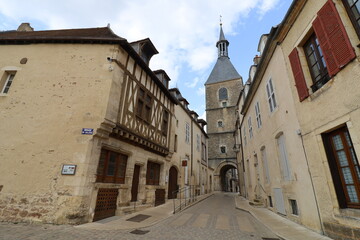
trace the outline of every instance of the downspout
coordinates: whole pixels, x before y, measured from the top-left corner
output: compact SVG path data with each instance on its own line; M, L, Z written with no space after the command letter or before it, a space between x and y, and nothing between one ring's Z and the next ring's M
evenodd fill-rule
M190 155L191 161L191 171L190 169L191 173L191 178L193 175L193 119L191 119L191 134L190 132L191 136L191 141L190 139L191 147L191 157Z
M312 176L309 165L308 159L305 148L303 140L303 136L301 132L299 131L298 135L300 136L303 149L307 166L310 177L310 181L311 181L312 188L314 195L317 211L318 218L319 218L321 230L321 234L325 235L324 234L323 224L322 220L319 207L317 198L314 185Z
M239 126L240 140L240 145L241 157L243 175L244 185L244 190L245 196L244 195L245 199L247 196L246 179L245 174L244 157L243 149L242 134L242 129L243 119L245 118L242 118ZM241 115L240 111L239 114Z

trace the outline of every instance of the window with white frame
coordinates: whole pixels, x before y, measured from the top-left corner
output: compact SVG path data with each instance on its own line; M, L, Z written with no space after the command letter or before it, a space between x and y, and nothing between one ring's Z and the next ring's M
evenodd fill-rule
M9 90L15 76L15 72L5 72L5 76L4 74L2 81L0 83L0 87L1 91L0 94L7 94Z
M244 125L243 131L244 141L244 145L248 144L247 143L246 132L246 128Z
M201 135L197 134L197 150L199 153L200 149L200 136Z
M189 123L186 123L185 126L185 141L186 143L190 143L190 127Z
M282 176L284 180L289 181L291 180L290 165L286 148L285 143L285 139L283 134L281 134L277 139L277 143L278 147L280 164L281 168Z
M248 158L246 161L247 165L246 163L246 174L248 182L248 186L251 187L252 185L250 170L250 162Z
M265 179L265 183L269 183L270 182L270 178L268 162L267 160L266 151L265 147L264 147L262 148L261 149L261 153L263 169Z
M266 89L268 102L269 104L270 112L273 112L277 106L277 102L276 101L274 89L272 81L272 79L269 79L269 80L266 85Z
M257 123L257 127L260 128L262 124L261 116L260 111L259 102L256 102L255 107L256 119Z
M249 115L248 122L249 134L249 138L250 140L253 136L253 132L251 118Z

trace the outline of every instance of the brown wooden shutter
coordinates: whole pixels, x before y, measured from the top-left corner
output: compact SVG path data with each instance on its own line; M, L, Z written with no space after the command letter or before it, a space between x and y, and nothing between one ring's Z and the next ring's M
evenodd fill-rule
M316 18L312 24L316 35L319 41L320 46L323 52L324 58L326 62L328 71L330 77L341 71L339 70L352 60L356 56L349 39L343 24L332 0L328 0L326 3L319 11Z
M294 50L290 53L289 58L291 65L291 66L295 81L295 85L297 89L299 97L300 102L307 98L309 95L309 94L305 79L298 53L297 49L295 47Z

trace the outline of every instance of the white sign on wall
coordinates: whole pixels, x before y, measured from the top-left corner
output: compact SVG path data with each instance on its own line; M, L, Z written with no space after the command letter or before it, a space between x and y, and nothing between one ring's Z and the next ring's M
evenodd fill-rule
M61 174L64 175L75 175L76 169L76 165L74 165L64 164L62 168L62 170Z

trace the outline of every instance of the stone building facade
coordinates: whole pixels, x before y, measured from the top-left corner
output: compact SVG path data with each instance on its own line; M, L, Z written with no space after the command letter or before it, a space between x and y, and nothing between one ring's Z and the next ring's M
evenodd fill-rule
M232 64L228 56L228 47L229 43L225 38L222 27L220 25L220 35L219 40L216 45L218 49L218 58L214 67L205 84L206 100L206 114L208 123L207 130L209 138L209 164L215 171L214 186L216 190L230 191L230 188L226 187L226 182L228 182L226 172L230 169L236 169L236 155L234 149L234 129L236 118L235 112L237 99L242 88L242 79ZM234 171L234 177L235 179L238 171Z
M245 194L251 200L255 200L260 195L270 210L334 239L359 239L360 210L360 170L358 156L360 151L359 136L360 132L358 103L360 99L358 94L360 74L359 67L359 52L360 27L358 23L360 9L357 1L327 0L315 1L297 0L292 3L282 22L261 39L262 43L260 60L254 64L254 71L250 71L250 80L244 90L238 103L241 114L237 121L239 128L237 142L240 146L238 156L243 170L246 189ZM259 193L253 185L262 186ZM258 127L259 116L263 123ZM252 134L249 129L250 121L252 125Z
M125 39L115 35L109 27L101 28L75 29L44 31L33 31L29 24L24 24L16 31L0 32L0 54L8 57L0 59L0 123L1 136L0 153L1 164L0 173L0 219L7 221L38 221L61 224L75 224L94 221L110 216L123 214L163 203L173 196L168 192L176 188L183 178L178 159L173 158L176 132L175 115L175 109L178 105L178 101L168 89L170 79L164 70L152 71L149 67L149 62L152 56L158 52L150 40L146 39L130 43ZM193 127L206 145L206 135L202 129L202 125L196 121ZM196 161L202 157L196 156L192 161ZM203 161L207 163L206 155Z

